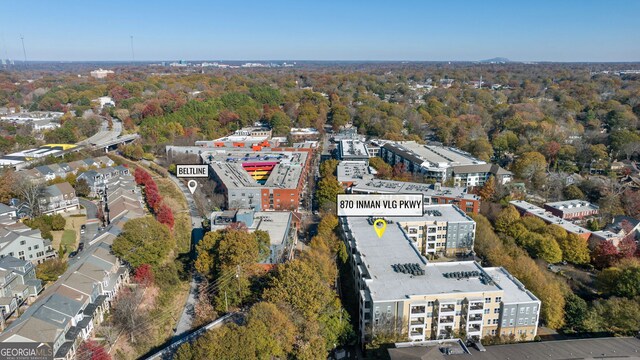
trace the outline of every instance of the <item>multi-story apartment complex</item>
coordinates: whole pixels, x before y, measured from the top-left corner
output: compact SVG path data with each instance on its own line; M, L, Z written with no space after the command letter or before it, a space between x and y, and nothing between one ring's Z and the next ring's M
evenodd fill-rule
M202 163L209 164L210 169L209 176L218 182L219 186L218 190L225 196L226 208L231 209L280 210L294 210L298 209L305 194L306 186L306 178L310 167L312 148L262 148L255 150L244 148L213 148L173 146L167 146L168 157L178 154L197 154L200 158Z
M478 213L480 205L480 199L477 195L469 193L466 188L448 187L441 186L439 183L433 184L429 184L364 178L364 181L353 182L347 191L351 193L372 194L402 194L419 193L423 194L423 201L424 205L449 204L455 205L459 208L468 213Z
M343 139L338 142L338 146L337 151L338 159L343 160L360 161L364 161L368 163L369 156L369 152L365 143L358 139Z
M424 207L424 215L421 217L390 218L390 220L396 222L404 232L409 239L414 242L417 249L424 255L428 255L463 256L468 255L473 251L473 247L475 236L475 222L457 207L453 205L432 205Z
M568 232L579 236L585 239L589 239L591 235L591 231L567 220L561 218L542 208L522 200L514 200L509 203L516 208L522 216L535 216L549 224L553 224L561 227Z
M472 165L454 166L452 172L454 186L465 187L470 187L483 186L488 179L492 176L495 178L497 183L501 184L505 184L511 181L513 176L511 172L506 170L495 164L478 164L476 165Z
M381 329L390 329L405 334L411 342L462 336L479 339L485 336L506 335L515 335L517 339L531 340L536 336L541 302L504 268L484 268L472 261L430 263L425 259L401 222L389 223L383 237L379 239L373 232L370 219L355 217L343 218L339 222L350 256L350 262L359 299L359 334L363 342L369 341L372 334Z
M563 219L568 220L582 219L583 218L596 215L599 213L599 207L586 201L575 199L577 200L572 200L553 202L544 204L544 208L551 213L556 216Z
M494 176L502 185L512 180L511 173L496 165L488 164L459 149L449 147L419 144L413 141L390 142L383 145L380 150L380 156L388 163L392 165L402 163L407 170L415 174L422 174L427 177L443 183L452 178L456 186L470 187L477 186L482 186L490 176Z

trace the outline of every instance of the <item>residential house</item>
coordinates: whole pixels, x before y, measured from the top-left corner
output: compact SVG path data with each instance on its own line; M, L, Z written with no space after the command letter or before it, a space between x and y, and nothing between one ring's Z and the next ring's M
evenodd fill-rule
M7 205L0 203L0 224L6 225L16 223L17 221L17 210L15 207Z
M492 176L495 178L496 182L503 185L511 181L513 177L512 173L495 164L473 164L471 165L454 166L452 172L454 184L455 186L466 187L470 187L483 186L488 179Z
M56 253L52 247L50 240L42 238L40 231L32 229L21 223L17 223L9 225L0 225L0 258L7 256L13 256L22 260L26 260L36 264L40 263L47 259L56 257Z
M95 329L104 319L104 315L109 311L110 305L116 294L129 280L129 270L116 256L111 253L109 244L101 243L88 257L83 259L77 270L66 274L46 291L46 295L41 296L24 314L7 328L0 336L0 342L23 341L33 341L53 343L54 359L67 360L74 359L80 343L94 335Z
M47 215L52 214L56 214L70 210L79 209L79 202L74 189L68 182L51 185L45 188L43 197L40 200L40 207L41 213Z
M82 179L86 181L90 189L89 197L97 197L103 194L105 188L105 184L104 175L100 173L96 170L88 170L78 175L76 182Z

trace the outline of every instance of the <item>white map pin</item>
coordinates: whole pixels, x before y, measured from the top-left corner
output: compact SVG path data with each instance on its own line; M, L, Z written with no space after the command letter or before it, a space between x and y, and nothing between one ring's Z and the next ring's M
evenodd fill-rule
M187 184L188 187L192 195L194 193L198 185L198 183L194 180L189 180Z

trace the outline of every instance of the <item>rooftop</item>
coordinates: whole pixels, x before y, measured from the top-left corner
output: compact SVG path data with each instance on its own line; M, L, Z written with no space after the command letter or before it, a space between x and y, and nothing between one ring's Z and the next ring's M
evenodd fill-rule
M455 198L461 198L475 200L480 200L477 195L468 193L466 188L456 187L444 187L433 184L430 184L385 180L374 179L366 182L360 182L352 186L352 191L363 191L379 193L422 193L428 196L441 196Z
M423 145L413 141L403 141L405 142L387 143L384 147L395 152L400 152L406 157L417 163L422 163L426 162L433 167L448 167L458 165L468 165L487 164L484 162L474 157L468 153L458 149L450 147L430 145Z
M406 236L397 222L410 221L417 218L386 218L388 222L387 228L382 238L376 237L369 219L361 217L346 218L351 235L356 244L364 269L368 273L367 282L373 300L380 301L405 299L411 296L419 296L437 294L462 293L478 293L500 290L522 292L515 284L510 288L511 277L505 276L500 281L505 285L498 285L486 271L478 264L472 261L432 263L428 263ZM399 264L416 264L425 271L425 275L412 275L395 271L393 266ZM443 208L442 217L446 222L453 209L448 212L445 208L454 206L433 206ZM458 272L473 275L468 277L458 278L447 275ZM522 295L514 294L510 296L517 300ZM434 217L425 216L426 220Z
M565 213L574 213L578 212L598 210L599 208L598 206L583 200L575 199L573 200L559 201L557 202L545 203L545 206L553 208L559 210L563 211Z
M249 151L246 149L227 149L223 150L212 150L203 152L201 156L204 162L210 164L211 168L229 189L255 187L290 188L296 188L300 180L300 177L308 159L308 152L304 151ZM269 174L263 186L251 176L244 167L248 165L254 166L269 165L274 165Z
M365 143L359 140L349 139L343 139L339 141L340 158L346 158L358 156L359 157L361 156L368 157L368 151Z
M337 167L337 180L341 182L351 182L361 180L372 180L374 176L370 174L369 167L365 161L341 161Z
M576 225L569 221L565 220L553 215L549 212L544 209L532 204L522 200L513 200L509 202L516 207L538 217L543 220L549 224L553 224L557 225L561 227L567 231L572 233L577 234L591 233L591 231L580 226Z

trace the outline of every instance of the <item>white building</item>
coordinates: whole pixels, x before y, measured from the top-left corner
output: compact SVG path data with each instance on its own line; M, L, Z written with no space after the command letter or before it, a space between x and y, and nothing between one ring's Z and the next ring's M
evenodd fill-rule
M104 70L100 68L101 69L91 71L90 74L91 76L95 78L100 79L104 78L111 74L114 74L114 71L110 70Z

